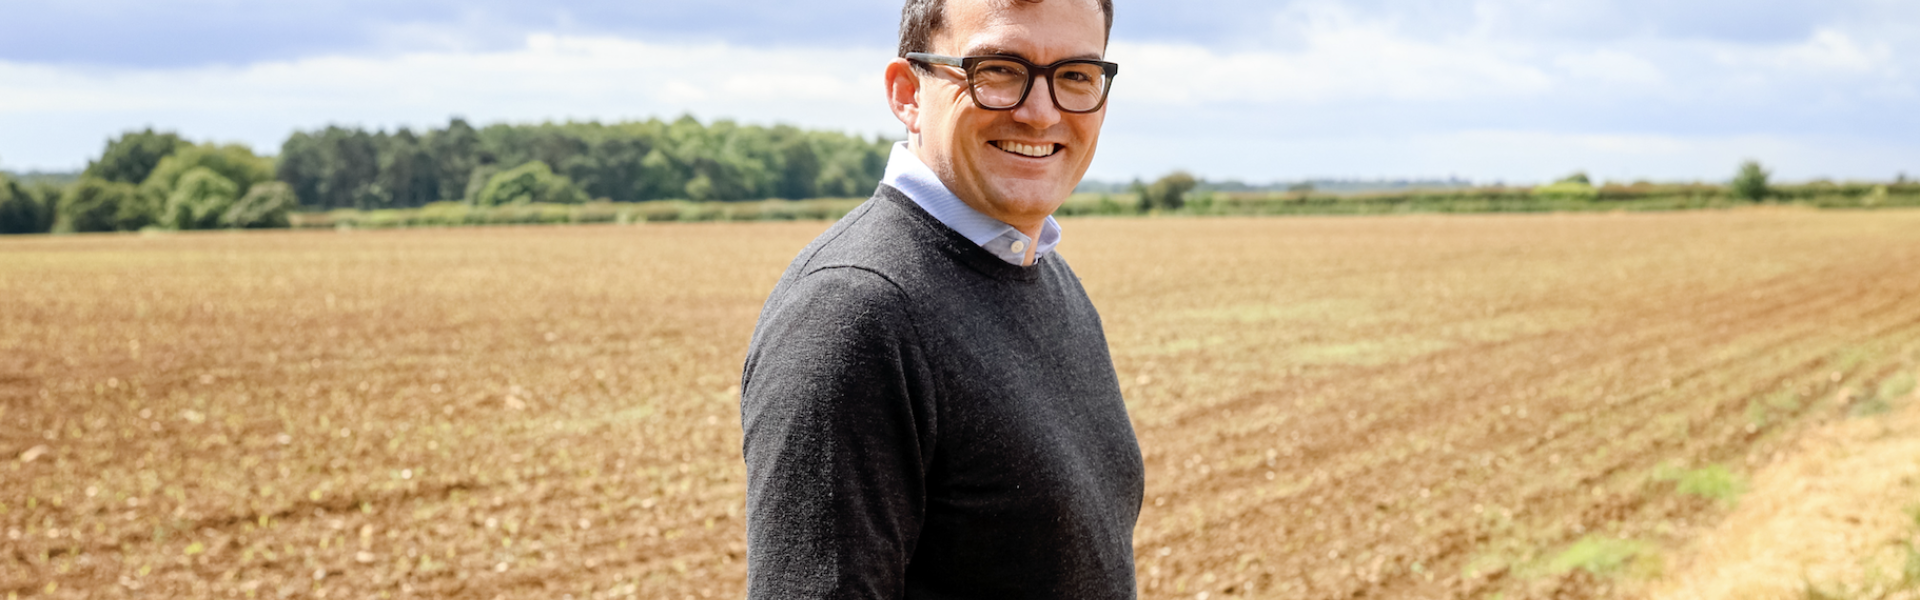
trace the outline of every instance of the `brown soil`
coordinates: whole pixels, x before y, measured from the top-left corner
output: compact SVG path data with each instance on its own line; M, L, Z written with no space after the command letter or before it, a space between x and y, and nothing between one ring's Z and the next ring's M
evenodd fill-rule
M62 597L733 597L742 594L742 470L734 382L755 314L785 263L824 223L27 238L0 242L0 494L0 593ZM1912 364L1920 308L1920 212L1747 211L1645 215L1256 219L1069 220L1064 248L1102 312L1148 464L1148 502L1135 538L1143 597L1308 598L1600 597L1625 589L1623 575L1552 568L1550 559L1584 535L1620 536L1670 548L1726 510L1650 476L1661 462L1751 469L1812 423L1839 417L1869 399L1855 393Z

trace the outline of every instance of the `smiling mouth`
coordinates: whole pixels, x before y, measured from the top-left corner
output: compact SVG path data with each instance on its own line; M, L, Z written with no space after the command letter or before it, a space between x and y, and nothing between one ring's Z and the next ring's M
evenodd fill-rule
M1059 144L1051 144L1035 145L1006 141L992 141L991 144L1000 149L1007 152L1035 158L1044 158L1052 155L1064 147Z

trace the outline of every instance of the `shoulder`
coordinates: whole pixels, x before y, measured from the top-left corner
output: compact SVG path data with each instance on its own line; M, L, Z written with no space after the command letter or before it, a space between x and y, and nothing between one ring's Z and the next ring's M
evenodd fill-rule
M858 279L878 279L894 284L895 292L906 293L921 289L920 280L951 277L938 274L952 262L950 244L925 222L928 217L916 213L910 202L891 197L900 193L883 186L879 192L817 237L793 259L774 291L774 298L818 286L855 286ZM823 276L821 281L808 281Z
M870 351L876 347L909 344L916 335L908 299L901 286L879 271L856 265L834 264L815 266L782 279L770 295L762 311L749 351L749 364L762 355L829 354Z
M858 264L831 263L814 265L783 280L770 295L769 304L787 305L802 304L815 306L817 311L855 313L870 313L876 309L897 310L906 306L906 296L902 287L880 269Z
M788 275L803 275L821 270L842 267L854 267L882 273L894 265L931 249L916 229L917 223L898 203L888 198L883 191L849 213L817 238L797 256Z
M743 406L790 402L839 404L849 393L845 386L874 386L895 379L890 375L908 367L904 360L917 354L920 335L903 290L887 278L872 270L849 266L816 268L783 280L775 289L763 309L748 348L742 372Z

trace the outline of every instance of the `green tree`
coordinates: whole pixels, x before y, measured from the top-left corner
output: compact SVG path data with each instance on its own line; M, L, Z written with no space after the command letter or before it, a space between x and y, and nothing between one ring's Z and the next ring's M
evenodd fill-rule
M52 227L54 212L53 207L45 203L41 196L30 189L4 174L0 172L0 234L46 233Z
M1771 195L1768 181L1771 174L1758 162L1754 160L1743 161L1731 183L1730 190L1734 198L1752 201L1760 201Z
M66 191L59 201L58 216L61 229L76 232L92 232L137 229L151 223L153 211L148 200L135 185L92 177L83 177Z
M325 179L328 166L318 138L306 132L295 131L282 145L276 161L276 178L290 187L303 204L323 208L328 207L321 203L321 182Z
M784 131L778 130L780 147L777 151L781 159L780 178L773 196L790 199L804 199L816 197L819 189L819 181L822 169L821 161L809 136L791 127L786 127Z
M391 207L417 207L439 199L440 187L433 158L422 146L418 138L408 129L403 128L391 136L379 136L383 144L379 156L379 167L373 192L378 198L378 204Z
M380 145L374 136L362 130L330 126L317 133L297 132L283 143L276 172L278 179L291 185L303 205L326 209L335 208L377 208L385 204L387 198L377 193L377 179L380 174Z
M47 231L52 231L58 224L58 211L60 200L66 189L72 185L71 183L64 186L44 181L40 181L24 187L28 194L36 198L43 209L43 217L45 221Z
M1185 205L1186 195L1198 185L1198 180L1186 171L1175 171L1157 180L1151 184L1141 185L1137 181L1134 185L1135 191L1140 197L1140 208L1143 212L1156 209L1165 210L1177 210Z
M832 161L823 166L815 184L816 194L826 197L853 197L861 194L860 188L864 179L861 173L852 172L848 165L842 162Z
M639 190L639 198L644 200L678 198L685 198L685 188L688 178L680 164L672 159L663 149L655 148L643 159L641 180L636 184Z
M593 143L587 154L570 158L561 170L590 196L620 202L636 201L643 198L644 186L645 160L654 149L648 137L622 135L616 131L604 131L599 134L607 136Z
M150 128L142 131L130 131L108 142L101 158L90 162L82 175L109 181L137 184L144 182L163 159L192 145L172 132L156 133Z
M463 119L453 118L445 130L429 131L424 138L424 145L433 162L436 176L440 187L439 200L450 200L468 198L467 189L474 170L482 164L495 162L491 156L483 152L483 144L476 130Z
M481 206L494 206L510 204L524 204L529 202L570 204L584 202L587 198L564 176L554 174L546 163L539 161L533 161L491 176L477 196L476 203Z
M503 170L497 165L491 164L482 164L471 171L463 192L462 198L466 203L480 205L480 196L494 176L498 174Z
M219 226L221 217L231 209L239 197L241 188L237 183L208 167L195 167L182 175L167 198L161 224L176 229L211 229Z
M709 175L703 173L696 176L686 184L684 189L686 198L696 201L707 201L716 199L716 186L713 180Z
M234 228L283 228L289 226L288 213L298 207L298 198L288 184L278 181L257 184L250 189L245 196L234 202L230 208L220 216L218 223L221 227Z
M208 169L236 186L234 198L244 195L253 184L274 180L275 173L273 160L255 155L247 146L235 144L222 145L200 144L187 147L161 160L148 178L141 183L142 190L155 198L169 199L187 173L199 168Z
M321 206L369 209L379 208L383 203L373 189L379 173L379 146L373 135L358 129L350 130L330 126L321 139L328 169L321 183Z
M1585 172L1576 172L1551 184L1537 187L1532 190L1532 195L1539 198L1552 199L1587 200L1594 200L1599 197L1598 190L1592 186L1588 177Z
M789 126L759 127L724 120L705 125L688 115L670 122L657 119L609 124L595 122L528 125L496 124L477 130L460 118L416 138L406 130L390 134L337 127L293 134L281 147L275 177L290 185L303 205L321 208L411 206L436 198L475 201L492 177L510 166L541 162L589 197L623 201L681 198L736 200L776 197L852 196L869 194L883 173L891 142L877 138L871 141L834 132L805 131ZM431 184L438 193L422 191Z

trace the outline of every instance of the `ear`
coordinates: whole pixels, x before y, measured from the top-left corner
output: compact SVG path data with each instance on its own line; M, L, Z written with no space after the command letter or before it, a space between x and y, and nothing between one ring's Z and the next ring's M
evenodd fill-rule
M905 58L896 58L886 66L885 79L890 108L895 115L907 128L910 134L919 134L919 117L920 107L918 103L919 79L911 64Z

